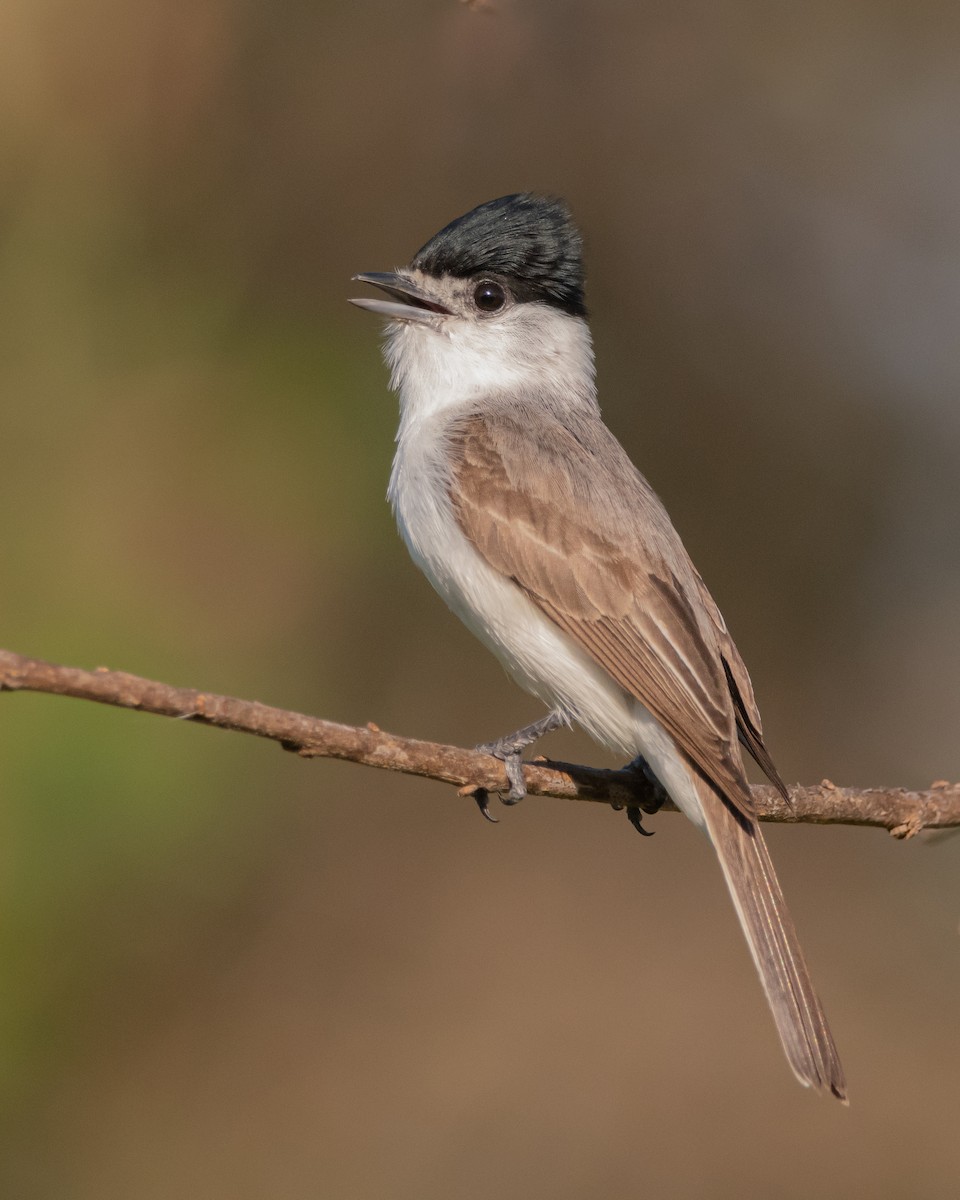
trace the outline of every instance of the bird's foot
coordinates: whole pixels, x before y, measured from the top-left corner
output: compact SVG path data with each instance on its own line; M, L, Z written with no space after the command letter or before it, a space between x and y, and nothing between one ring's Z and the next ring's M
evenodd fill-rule
M503 762L510 788L506 793L499 793L502 803L509 805L517 804L527 794L522 765L522 752L538 738L566 723L561 713L554 711L537 721L513 733L476 747L477 751L490 755ZM486 793L478 792L476 796L481 811L487 819L492 820L486 802Z
M626 811L628 819L635 829L643 836L652 836L653 832L642 825L642 816L655 814L669 798L667 791L646 760L642 755L639 755L624 768L641 773L650 786L650 796L641 804L627 806Z

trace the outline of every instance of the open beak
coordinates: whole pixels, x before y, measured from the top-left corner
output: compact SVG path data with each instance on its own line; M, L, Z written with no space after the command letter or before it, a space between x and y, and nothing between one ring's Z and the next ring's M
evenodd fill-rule
M359 298L349 300L352 304L390 319L403 321L432 322L436 317L453 315L451 310L432 298L406 275L396 272L380 273L379 272L356 274L352 279L371 284L396 299L390 300Z

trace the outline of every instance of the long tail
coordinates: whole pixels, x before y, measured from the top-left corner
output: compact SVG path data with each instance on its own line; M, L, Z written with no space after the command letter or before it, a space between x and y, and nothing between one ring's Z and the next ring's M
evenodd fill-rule
M829 1026L811 980L790 915L758 824L734 813L705 781L697 779L696 784L709 835L717 854L790 1065L802 1085L827 1089L842 1102L847 1103L845 1077Z

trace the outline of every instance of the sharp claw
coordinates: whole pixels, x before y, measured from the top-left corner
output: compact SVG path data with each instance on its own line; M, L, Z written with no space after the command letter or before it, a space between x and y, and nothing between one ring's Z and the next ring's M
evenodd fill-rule
M642 824L643 810L638 806L627 806L626 810L628 819L635 829L643 836L648 837L654 835L654 831L646 829Z
M489 809L489 794L485 789L479 788L474 792L473 797L481 813L485 819L492 823L498 823L498 819L492 815Z

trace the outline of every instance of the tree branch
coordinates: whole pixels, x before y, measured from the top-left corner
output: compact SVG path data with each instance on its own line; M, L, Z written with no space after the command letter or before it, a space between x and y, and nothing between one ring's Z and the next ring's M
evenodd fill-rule
M176 687L102 667L91 671L66 667L0 650L0 691L30 691L61 695L187 720L271 739L305 758L335 758L457 785L465 795L509 789L502 763L477 751L407 738L385 732L371 723L365 727L348 726L250 701ZM771 786L752 787L757 814L761 820L794 823L869 825L888 829L895 837L911 837L922 830L960 827L960 785L937 781L928 791L841 788L826 780L818 785L792 787L788 805ZM524 766L528 794L617 805L655 806L655 790L643 776L630 770L606 770L539 759Z

